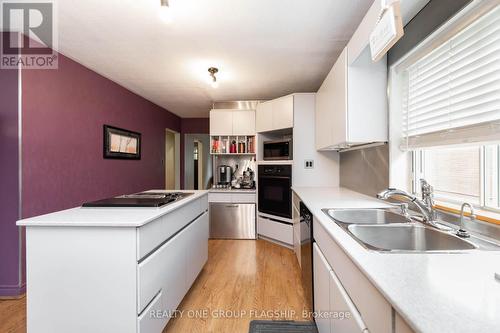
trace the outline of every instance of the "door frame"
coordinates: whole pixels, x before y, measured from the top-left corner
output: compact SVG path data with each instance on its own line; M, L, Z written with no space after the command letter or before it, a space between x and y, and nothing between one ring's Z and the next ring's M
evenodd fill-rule
M197 189L204 189L203 170L204 166L203 161L203 157L204 151L203 142L195 139L193 142L197 143L198 147L198 184L194 184L196 190Z
M165 133L165 148L164 169L165 181L164 185L167 189L167 171L168 173L166 159L167 153L166 155L167 143L167 134L174 134L174 156L175 162L174 161L175 183L175 190L180 190L180 163L181 165L180 156L180 145L181 137L179 132L166 128Z

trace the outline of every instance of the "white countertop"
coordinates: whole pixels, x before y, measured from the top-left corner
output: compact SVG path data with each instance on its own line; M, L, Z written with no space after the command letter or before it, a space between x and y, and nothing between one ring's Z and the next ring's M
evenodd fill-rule
M155 190L151 190L155 192L177 192L194 193L183 199L158 208L154 207L116 207L111 208L103 207L96 208L92 207L78 207L17 221L17 226L26 226L30 227L37 226L87 226L110 227L139 227L186 204L207 194L209 191L196 191L192 190L182 191L177 190L173 191Z
M320 210L324 208L382 208L387 206L381 201L344 188L315 188L295 187L294 191L311 211L315 218L344 250L365 275L412 328L415 332L440 333L500 332L500 281L495 279L495 273L500 271L500 252L471 251L462 253L446 254L441 253L437 254L411 253L403 254L373 252L365 249Z

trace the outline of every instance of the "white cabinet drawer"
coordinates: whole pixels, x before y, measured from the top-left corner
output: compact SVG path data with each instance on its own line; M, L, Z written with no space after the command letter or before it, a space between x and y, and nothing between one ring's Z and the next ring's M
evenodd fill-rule
M254 193L232 193L232 202L235 203L255 203L256 201L256 194Z
M328 263L321 252L317 244L313 244L313 266L314 272L313 276L314 294L314 312L325 314L330 312L330 293L329 280L330 268ZM318 333L331 333L330 320L327 316L318 316L315 321L318 329Z
M281 242L286 244L293 245L293 227L291 224L287 224L279 222L260 216L258 218L258 229L259 235L273 239Z
M224 202L231 203L232 201L232 195L231 193L217 192L210 192L208 195L208 201L211 202Z
M370 333L386 333L392 331L392 310L391 306L365 276L356 266L346 254L328 234L324 229L321 224L314 220L314 225L313 230L314 234L314 238L324 255L358 310Z
M138 333L157 333L161 332L166 325L168 321L168 316L162 316L164 313L164 301L165 295L161 289L156 295L148 306L144 311L138 318Z
M399 314L399 313L396 312L395 317L395 333L414 333L414 332Z
M137 281L138 285L138 313L142 312L159 290L163 289L164 297L172 307L177 306L176 302L180 297L182 300L185 281L185 273L186 259L185 249L189 244L186 238L185 229L163 245L138 265Z
M338 314L337 318L334 316L331 321L331 332L338 333L363 333L367 328L355 306L339 280L333 271L330 271L330 302L331 310L334 314Z
M206 206L206 195L200 198L188 203L172 212L165 215L150 223L138 228L138 250L137 259L139 260L152 251L170 237L201 214Z
M205 213L201 216L186 229L188 241L187 240L186 261L186 274L187 288L188 290L195 280L208 259L208 248L209 226L209 217L208 213Z
M244 193L240 192L232 193L230 191L226 192L209 192L209 202L235 203L256 203L256 193L252 192L253 193Z
M208 259L208 213L206 212L149 256L143 261L139 263L137 277L138 288L137 292L138 298L138 313L142 312L144 308L148 305L159 290L163 290L164 306L164 310L175 310L205 264Z

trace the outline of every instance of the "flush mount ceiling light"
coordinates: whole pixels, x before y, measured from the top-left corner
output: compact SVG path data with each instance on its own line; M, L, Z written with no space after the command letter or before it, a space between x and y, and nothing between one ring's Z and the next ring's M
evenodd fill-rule
M218 68L213 67L209 67L208 70L211 80L210 78L210 83L213 88L217 88L218 86L217 78L216 77L216 73L218 73Z
M172 14L171 9L169 5L169 0L159 0L161 1L160 14L159 12L160 17L163 21L167 23L171 23L172 21Z

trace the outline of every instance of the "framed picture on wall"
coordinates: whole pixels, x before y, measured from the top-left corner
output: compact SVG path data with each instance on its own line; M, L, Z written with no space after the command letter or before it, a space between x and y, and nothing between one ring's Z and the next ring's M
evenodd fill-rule
M133 159L137 160L141 159L141 134L136 132L131 131L107 125L104 125L104 133L103 154L104 158L113 159Z

